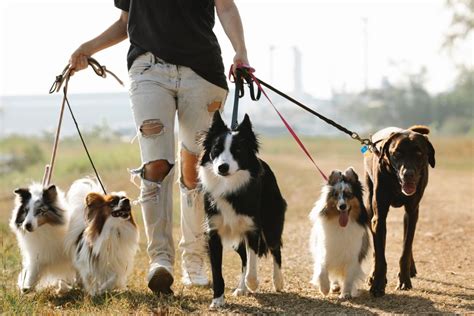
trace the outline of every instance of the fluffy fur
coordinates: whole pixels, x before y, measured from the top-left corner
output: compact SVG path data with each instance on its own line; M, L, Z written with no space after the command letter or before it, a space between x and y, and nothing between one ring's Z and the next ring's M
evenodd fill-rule
M253 292L258 288L257 269L257 258L270 252L273 257L273 281L275 290L280 291L283 286L283 279L281 271L281 239L283 228L286 203L281 194L274 175L269 166L262 160L257 157L258 149L258 142L247 114L242 122L235 130L230 130L223 122L218 111L216 111L210 128L202 139L202 152L198 169L200 183L204 192L204 199L207 222L208 242L213 281L213 300L211 305L212 309L221 307L224 303L224 281L222 275L222 259L223 245L232 245L239 254L242 262L242 274L234 295L244 295L249 290Z
M125 288L128 276L133 268L134 257L138 247L139 234L131 212L130 202L123 192L107 195L100 194L101 190L97 183L89 179L82 179L73 183L67 195L68 201L72 208L69 231L66 240L66 248L72 258L80 280L86 292L93 296L102 294L106 291Z
M22 269L18 277L18 287L24 293L39 288L50 285L58 286L57 290L62 292L68 288L68 284L72 284L75 274L70 258L66 255L63 242L67 231L68 221L68 207L65 201L63 192L58 189L54 185L44 188L41 184L35 183L26 188L19 188L14 191L16 195L15 204L10 223L10 228L16 235L22 257Z
M313 224L310 240L310 247L314 262L314 274L311 282L318 287L322 295L327 295L331 288L334 293L340 291L340 298L349 298L357 295L357 286L366 276L362 268L362 263L366 259L369 246L368 223L368 216L362 200L363 195L362 186L353 168L349 168L343 173L337 170L332 172L327 183L322 190L321 196L310 213L310 218Z

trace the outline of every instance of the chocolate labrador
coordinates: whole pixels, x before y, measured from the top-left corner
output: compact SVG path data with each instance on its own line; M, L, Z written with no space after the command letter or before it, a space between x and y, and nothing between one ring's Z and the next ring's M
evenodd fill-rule
M427 136L429 129L424 126L414 126L405 130L398 128L386 128L373 135L372 139L379 151L379 154L371 153L366 154L364 160L366 179L369 193L368 197L367 210L371 219L371 224L375 254L375 263L372 275L369 280L370 292L376 297L385 295L387 265L385 259L386 219L390 206L395 207L405 206L404 225L403 251L399 263L400 267L399 278L397 289L407 290L412 288L411 280L416 274L416 269L412 253L412 247L419 211L419 205L428 181L428 163L431 167L435 167L435 151Z

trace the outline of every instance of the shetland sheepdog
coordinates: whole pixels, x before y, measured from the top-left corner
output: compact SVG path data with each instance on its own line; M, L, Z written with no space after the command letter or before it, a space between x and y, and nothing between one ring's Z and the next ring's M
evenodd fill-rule
M67 231L68 217L68 207L65 201L63 192L54 185L44 188L41 184L35 183L26 188L19 188L14 191L16 195L15 204L10 223L10 228L16 235L22 257L22 269L18 277L18 287L22 293L52 285L57 287L57 292L65 292L73 282L75 275L73 265L64 248L64 239Z
M107 291L125 289L128 276L133 268L134 257L138 247L139 232L132 216L130 201L123 192L115 193L108 195L101 194L101 189L95 181L88 179L81 179L74 182L67 194L67 199L72 208L69 230L66 239L66 248L71 257L78 274L79 280L86 292L92 296L99 295Z
M340 293L339 297L345 299L358 295L357 287L365 277L365 273L362 267L362 263L366 259L369 247L368 222L368 215L363 203L363 191L362 186L354 169L350 167L343 172L337 170L333 171L330 176L327 184L323 187L321 196L310 213L310 218L313 224L310 240L310 247L314 262L314 273L311 283L319 287L320 292L325 296L331 291Z
M222 265L223 245L232 245L240 256L242 263L242 273L234 295L244 295L249 290L253 292L258 288L257 269L257 258L270 252L273 257L273 283L276 291L280 291L283 287L283 279L281 269L281 258L282 236L286 203L281 194L274 175L267 163L257 157L259 143L253 131L248 114L237 128L231 130L223 123L220 113L216 110L210 128L202 137L201 142L202 150L199 163L198 173L204 196L209 253L212 270L213 284L213 298L210 308L215 309L224 305L224 281L222 275Z

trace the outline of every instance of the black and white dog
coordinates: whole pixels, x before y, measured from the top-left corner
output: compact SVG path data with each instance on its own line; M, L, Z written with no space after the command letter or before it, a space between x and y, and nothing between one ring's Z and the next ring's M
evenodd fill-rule
M257 258L265 255L270 251L273 256L273 283L276 291L280 291L283 286L283 279L281 271L281 258L282 236L286 203L282 196L273 173L267 163L257 157L259 143L253 131L248 114L237 128L230 130L223 121L218 111L216 111L210 128L201 139L202 151L198 168L199 178L204 194L209 253L212 270L213 284L213 298L210 309L218 308L224 305L224 282L222 274L222 260L223 246L230 245L237 251L241 258L242 264L242 274L237 287L233 294L237 296L246 294L247 290L254 291L258 288L257 269Z

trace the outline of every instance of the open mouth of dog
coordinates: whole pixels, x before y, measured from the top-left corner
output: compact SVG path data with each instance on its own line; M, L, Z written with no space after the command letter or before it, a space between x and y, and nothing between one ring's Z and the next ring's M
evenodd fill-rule
M124 219L128 219L130 216L131 212L131 208L121 208L113 211L111 213L112 216L118 218L116 217L120 217Z
M415 182L403 182L402 180L401 185L402 191L405 195L409 196L413 195L416 191L417 187Z
M349 219L349 217L350 207L348 208L343 210L339 210L339 225L342 227L346 227L348 223Z

